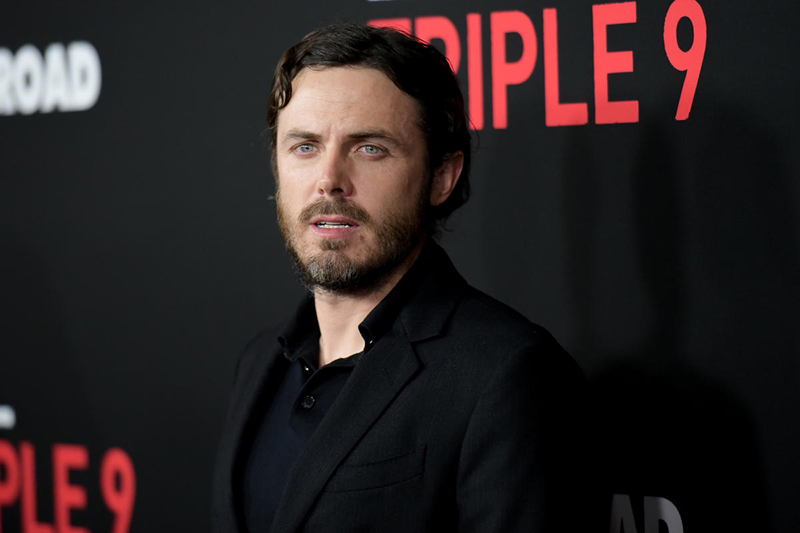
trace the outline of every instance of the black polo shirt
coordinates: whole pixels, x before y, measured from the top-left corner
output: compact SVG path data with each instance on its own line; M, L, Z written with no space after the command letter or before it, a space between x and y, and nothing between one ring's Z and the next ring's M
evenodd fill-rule
M365 344L365 351L332 362L319 369L319 329L312 295L306 298L277 339L284 348L285 360L281 361L283 376L277 387L263 398L262 411L264 415L251 443L242 478L242 499L244 521L249 532L269 531L291 467L344 386L357 363L393 324L422 268L425 251L401 281L373 310L358 327Z

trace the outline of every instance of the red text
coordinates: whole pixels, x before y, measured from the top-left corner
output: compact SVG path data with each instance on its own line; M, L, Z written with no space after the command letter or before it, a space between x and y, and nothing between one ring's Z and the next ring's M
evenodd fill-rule
M89 528L72 525L70 512L87 508L88 502L86 488L69 482L70 473L74 471L84 471L88 469L90 460L88 450L85 446L73 444L56 444L52 445L53 507L53 523L48 523L40 520L37 506L36 459L34 446L30 442L22 441L17 448L8 441L0 440L0 533L2 533L2 510L19 502L20 508L20 530L24 533L90 533ZM129 455L120 448L111 448L103 456L100 463L100 490L106 507L115 515L112 533L125 533L129 531L135 501L136 483L134 467Z
M508 128L508 93L512 86L521 85L530 78L536 67L539 54L538 34L531 18L521 11L490 12L489 21L491 52L492 127L496 129ZM484 129L484 76L482 31L483 17L478 13L468 13L466 17L466 54L462 53L462 42L455 24L445 16L426 16L411 18L374 19L369 22L372 26L397 28L428 42L437 38L444 43L444 50L454 72L458 73L466 55L468 107L473 129ZM635 24L637 20L637 2L630 2L592 5L594 81L594 120L596 124L634 123L639 121L639 104L637 100L616 101L609 98L609 76L634 74L634 50L608 51L607 32L609 26ZM700 4L695 0L674 0L666 14L663 39L666 56L672 66L686 74L677 109L676 120L686 120L690 114L703 62L707 38L706 20ZM558 33L558 14L556 8L545 8L542 14L545 111L546 126L586 125L589 119L588 102L561 102ZM691 47L685 51L677 44L677 24L685 18L691 22L694 36ZM522 55L515 61L509 61L506 48L507 37L515 33L522 41Z

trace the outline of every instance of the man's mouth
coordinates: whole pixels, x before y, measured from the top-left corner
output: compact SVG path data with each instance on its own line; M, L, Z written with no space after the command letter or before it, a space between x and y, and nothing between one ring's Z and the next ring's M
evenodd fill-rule
M351 224L339 222L325 221L320 221L315 223L316 226L322 228L331 229L346 228L351 227Z
M349 217L336 214L324 214L312 218L309 222L312 225L322 230L329 230L329 231L354 229L359 226L359 222Z

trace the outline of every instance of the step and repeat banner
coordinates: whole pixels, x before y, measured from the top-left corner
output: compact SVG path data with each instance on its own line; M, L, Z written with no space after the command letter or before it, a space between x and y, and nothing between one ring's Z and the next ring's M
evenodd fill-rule
M453 219L442 241L466 279L551 330L583 367L591 384L593 432L582 447L600 468L602 531L637 533L719 531L791 533L800 521L800 140L799 9L795 3L709 0L594 1L414 0L215 3L193 2L123 3L8 2L0 19L0 532L42 533L208 531L212 465L237 355L254 333L290 314L304 290L295 282L275 221L274 187L265 146L266 103L272 71L282 51L318 25L345 19L403 28L445 51L460 80L475 132L472 199Z

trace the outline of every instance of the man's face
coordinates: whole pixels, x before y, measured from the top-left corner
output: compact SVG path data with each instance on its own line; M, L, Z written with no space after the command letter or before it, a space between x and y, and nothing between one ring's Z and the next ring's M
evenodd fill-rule
M423 220L429 203L429 180L426 143L419 125L419 114L416 102L376 69L349 67L334 67L318 70L304 69L294 80L291 101L280 113L277 126L276 160L278 177L278 219L289 250L306 285L344 292L370 288L401 263L419 243L422 237Z

